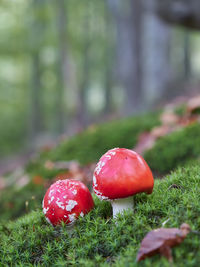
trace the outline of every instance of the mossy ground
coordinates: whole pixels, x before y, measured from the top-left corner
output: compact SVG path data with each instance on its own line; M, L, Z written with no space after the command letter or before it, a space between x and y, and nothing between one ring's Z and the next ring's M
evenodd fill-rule
M116 147L132 148L136 145L139 134L150 129L159 124L158 112L154 113L145 114L135 117L109 122L99 125L95 125L61 143L50 151L40 153L37 158L29 162L26 167L26 171L31 180L33 176L40 176L44 179L51 180L63 170L51 170L44 167L46 160L60 161L78 160L81 164L85 164L98 161L102 154L103 154L109 149ZM41 205L41 201L45 192L45 188L41 185L36 185L31 182L28 185L19 190L12 187L7 190L0 195L0 208L1 212L0 221L4 220L13 219L40 206ZM27 202L29 206L25 206Z
M120 147L133 148L137 142L139 134L150 129L159 124L158 113L144 115L112 122L92 127L85 131L61 143L49 152L43 152L34 160L28 163L26 170L31 179L35 176L40 176L44 179L50 180L63 170L50 170L44 167L46 160L78 160L83 164L98 161L101 155L111 148L116 147ZM145 153L144 158L155 173L161 175L168 173L178 166L183 166L188 164L192 161L199 159L200 151L200 123L195 124L179 130L159 139L156 143L154 147ZM39 207L46 189L42 185L38 185L31 182L21 189L9 188L0 194L0 208L1 212L0 221L16 218Z
M166 136L159 139L153 148L146 152L144 156L149 165L152 170L157 172L161 174L167 173L177 167L188 163L188 162L200 159L200 123L194 123L194 124L176 131Z
M111 148L116 147L120 147L133 148L137 141L138 135L142 132L147 131L159 124L158 113L154 113L108 123L93 127L61 143L51 151L42 153L34 160L27 165L26 170L31 179L37 174L45 179L50 180L63 170L50 170L44 167L45 160L78 160L83 164L98 161L101 155ZM186 165L195 160L198 161L200 156L200 123L195 124L179 130L159 139L156 143L154 147L145 153L144 158L155 173L161 175L168 173L177 167ZM31 182L26 186L21 189L17 190L11 187L0 194L0 206L1 214L0 221L10 219L14 219L30 211L40 207L42 199L46 189L41 185L37 185Z
M137 143L139 134L145 131L151 130L154 126L159 125L159 115L158 111L153 113L145 114L116 121L109 122L99 125L95 125L91 126L86 130L60 143L57 147L53 149L49 152L45 152L40 155L40 157L31 164L26 167L29 172L35 172L35 168L37 163L37 169L44 160L49 159L53 161L66 160L66 161L73 160L78 160L81 164L85 164L98 161L99 159L106 151L115 147L133 148Z
M141 194L136 196L134 201L135 207L134 214L130 212L126 212L124 216L120 216L117 223L112 219L110 203L106 202L102 202L95 198L95 208L87 216L79 219L74 227L71 231L65 226L54 228L46 222L44 217L40 210L31 213L21 218L14 222L0 226L0 266L115 266L119 267L126 266L171 266L166 259L162 258L158 255L148 259L138 264L135 260L140 243L146 233L152 229L160 227L165 220L170 219L165 227L179 227L181 223L185 222L191 225L192 229L200 232L200 191L199 187L200 181L200 166L198 164L192 167L180 168L164 179L160 180L156 180L154 190L152 195ZM200 236L190 233L182 244L177 247L173 248L174 266L200 266ZM172 184L176 184L179 188L170 187Z

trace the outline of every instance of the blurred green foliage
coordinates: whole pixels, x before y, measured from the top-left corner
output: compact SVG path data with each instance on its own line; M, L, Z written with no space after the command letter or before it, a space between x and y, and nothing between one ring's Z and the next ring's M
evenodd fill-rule
M200 169L199 164L195 166L186 168L180 168L169 176L162 180L156 180L153 195L139 194L134 197L134 205L135 209L134 213L126 212L121 216L119 216L117 223L112 219L111 207L109 202L101 202L95 196L95 208L87 215L83 218L78 219L74 227L70 231L67 226L53 227L46 222L44 216L41 211L35 211L13 222L0 225L0 265L5 266L9 266L14 263L18 266L104 266L114 266L118 267L127 266L170 266L166 259L158 255L148 259L138 264L135 261L140 244L145 234L153 229L161 227L163 222L170 219L165 227L179 227L184 222L188 223L193 230L200 231L200 220L199 216L200 208L199 204L200 198L199 189ZM173 249L174 266L180 267L185 266L199 266L200 261L199 236L192 233L187 237L182 244ZM176 184L177 188L170 186Z
M24 148L27 143L27 139L23 136L27 134L24 131L25 127L25 122L21 116L21 114L17 114L13 117L12 115L12 118L8 115L0 119L0 129L1 127L0 134L0 157L5 157L15 152L15 153L22 150L22 146ZM12 121L14 120L15 122Z
M65 127L70 126L71 120L75 118L77 110L77 97L84 72L83 66L85 43L86 38L90 40L90 77L92 77L92 87L98 87L103 95L104 86L105 52L108 46L112 46L113 34L108 37L106 31L107 26L105 21L106 11L104 1L78 1L76 5L73 0L63 1L66 14L64 29L66 29L65 36L62 37L67 40L67 44L64 44L69 65L68 68L72 70L67 78L67 84L61 84L60 69L60 50L62 46L62 41L60 37L59 10L61 1L49 0L50 1L42 0L26 1L26 0L12 1L2 0L0 8L1 15L0 20L0 121L1 128L0 135L0 157L6 156L28 147L29 149L34 143L34 138L41 134L48 134L53 138L60 133L57 126L58 117L57 113L59 88L64 87L64 95L63 100L65 123ZM34 129L34 122L36 115L41 128ZM85 19L89 20L89 28L85 26ZM36 59L38 66L33 65ZM37 97L38 106L34 103ZM74 72L76 77L72 77ZM30 132L35 129L34 133ZM92 113L96 113L93 109Z
M115 147L133 148L136 144L138 139L138 135L145 131L149 131L153 127L159 124L158 113L150 113L117 121L113 121L99 125L93 125L87 130L77 135L76 135L62 143L43 157L50 159L54 161L59 160L78 160L80 163L85 164L97 161L106 151Z

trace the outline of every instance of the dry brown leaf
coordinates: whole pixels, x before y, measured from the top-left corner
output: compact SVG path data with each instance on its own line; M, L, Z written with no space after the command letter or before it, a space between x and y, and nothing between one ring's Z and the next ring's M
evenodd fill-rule
M171 110L163 110L165 111L161 114L160 118L162 125L168 125L170 126L175 125L177 124L179 120L179 116L178 116Z
M45 168L50 170L55 169L61 170L62 168L62 170L66 169L79 168L80 164L78 162L74 160L70 161L57 161L55 162L48 160L44 163L44 166Z
M32 179L32 183L36 185L44 185L45 182L43 177L39 175L35 175Z
M13 206L15 206L13 202L6 202L6 208L11 209L15 207Z
M199 110L200 110L200 95L199 95L197 96L196 96L190 99L189 100L187 104L187 110L189 113L193 113Z
M190 116L186 115L184 116L180 119L179 124L180 127L185 127L190 125L199 121L199 117L198 115L190 114L188 115Z
M135 151L141 155L147 150L152 148L156 140L156 137L155 136L150 133L152 132L144 132L139 135L139 136L137 145L134 147L134 151Z
M45 160L44 167L49 170L55 169L54 168L54 162L53 162L49 160L47 160L46 162Z
M40 148L41 152L48 152L52 150L55 146L55 142L54 144L52 143L53 144L48 144L44 145L41 147Z
M137 256L136 261L140 261L145 259L146 257L150 257L158 253L160 253L160 254L168 259L168 261L172 262L173 260L171 252L171 248L183 242L184 239L191 230L190 226L188 224L184 223L183 223L180 228L181 229L175 228L159 228L149 232L144 238L141 243L141 247L140 248Z
M167 125L162 125L160 126L154 127L151 132L151 136L152 134L156 139L166 135L170 133L170 131L171 133L173 128Z

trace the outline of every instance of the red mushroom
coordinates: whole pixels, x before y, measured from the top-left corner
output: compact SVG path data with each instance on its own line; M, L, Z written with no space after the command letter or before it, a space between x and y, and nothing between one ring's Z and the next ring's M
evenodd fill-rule
M51 185L47 191L44 197L43 202L43 212L48 222L55 226L56 225L61 223L61 221L67 224L72 224L79 216L83 217L87 213L94 207L94 203L91 194L86 186L82 182L74 180L67 179L65 180L60 180Z
M102 156L95 169L93 179L93 189L96 195L102 200L111 200L113 211L113 217L115 218L118 214L125 210L129 209L133 209L133 195L138 194L136 193L146 192L147 194L151 194L153 189L154 184L154 180L150 169L144 159L140 155L133 151L128 149L120 148L117 148L110 150Z

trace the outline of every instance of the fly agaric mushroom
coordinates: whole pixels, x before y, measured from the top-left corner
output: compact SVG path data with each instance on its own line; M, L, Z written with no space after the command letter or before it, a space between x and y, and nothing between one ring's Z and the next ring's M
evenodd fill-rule
M124 210L131 209L133 210L133 195L138 194L136 193L146 192L147 194L151 194L153 189L154 184L154 180L150 169L144 159L140 155L133 151L128 149L122 148L117 148L110 150L102 156L95 169L93 179L93 189L98 198L102 200L110 200L112 205L113 211L113 217L115 218L118 213L122 213Z
M65 180L59 180L50 186L45 195L43 201L43 212L48 222L54 226L60 224L62 221L67 224L72 224L79 216L83 217L87 213L94 207L94 203L91 194L86 186L82 182L75 180L67 179Z

